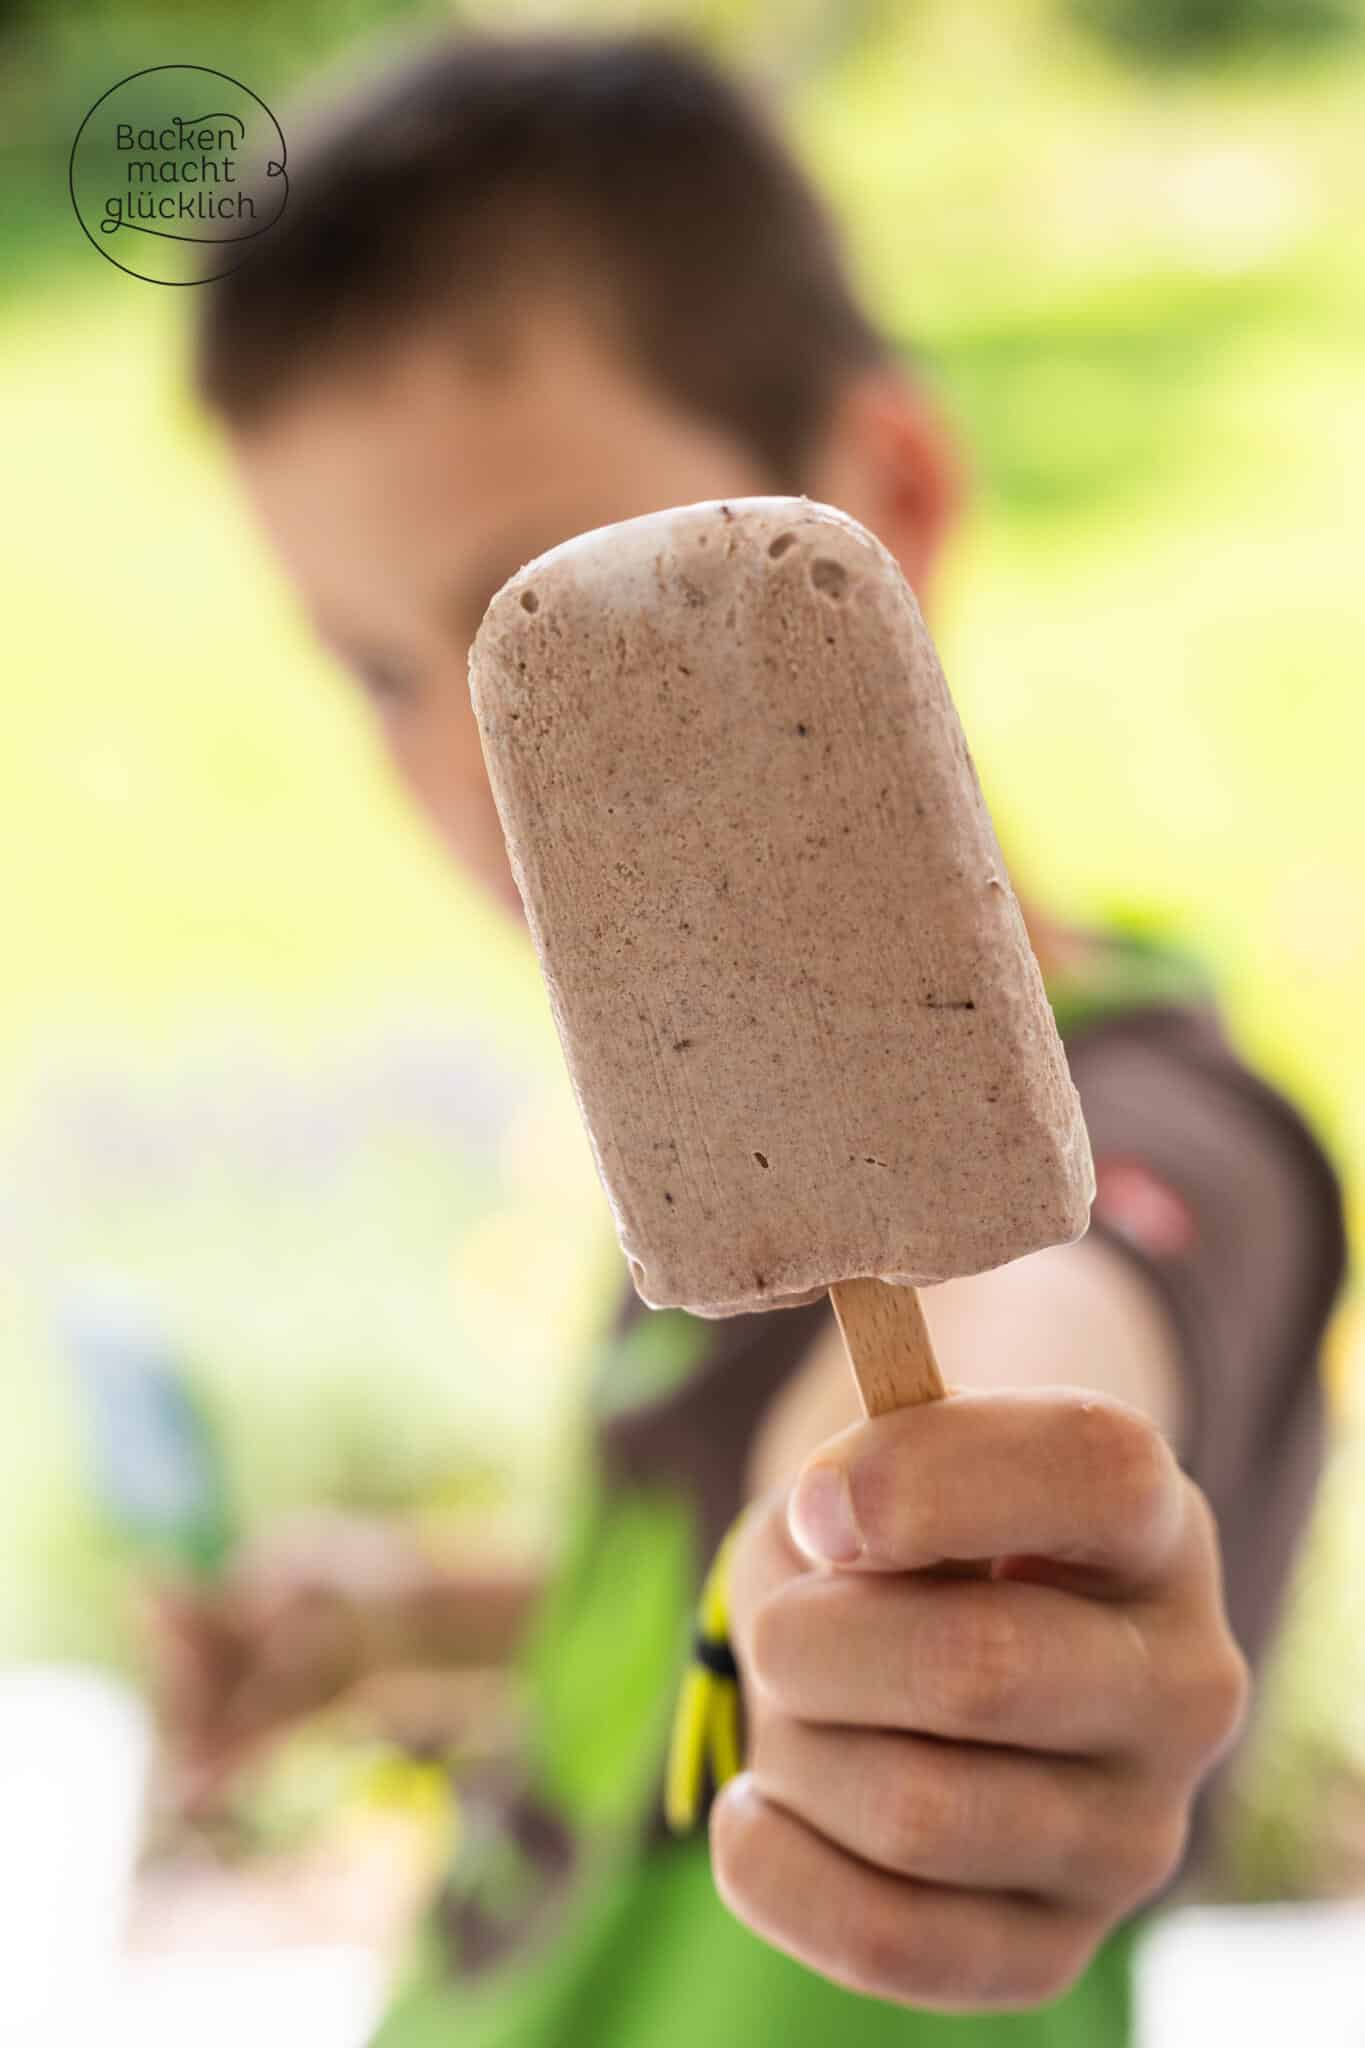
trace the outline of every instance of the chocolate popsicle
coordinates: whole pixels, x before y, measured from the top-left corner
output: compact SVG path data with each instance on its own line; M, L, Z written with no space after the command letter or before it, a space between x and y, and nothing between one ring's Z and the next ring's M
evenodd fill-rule
M644 1302L714 1317L804 1303L831 1289L869 1411L942 1393L913 1287L984 1270L1084 1233L1094 1178L1080 1104L955 709L914 597L891 554L850 516L802 498L751 498L674 508L582 534L525 565L491 600L471 655L471 689L488 771L575 1090L635 1285Z

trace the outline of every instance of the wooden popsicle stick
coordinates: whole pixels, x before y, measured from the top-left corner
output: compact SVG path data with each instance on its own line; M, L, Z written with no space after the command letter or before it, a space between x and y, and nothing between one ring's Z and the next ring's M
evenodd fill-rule
M894 1285L875 1278L857 1278L833 1284L829 1292L866 1415L870 1417L945 1397L945 1390L916 1288L906 1285Z
M830 1295L866 1415L871 1417L945 1398L947 1393L936 1359L916 1288L908 1285L895 1285L873 1278L859 1278L832 1285ZM930 1577L989 1580L992 1575L989 1559L945 1559L929 1573Z

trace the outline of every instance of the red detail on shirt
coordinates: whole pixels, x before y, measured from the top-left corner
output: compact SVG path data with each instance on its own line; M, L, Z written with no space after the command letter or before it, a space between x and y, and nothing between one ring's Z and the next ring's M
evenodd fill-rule
M1191 1250L1199 1234L1194 1212L1184 1198L1141 1160L1111 1156L1095 1161L1097 1190L1093 1214L1146 1253L1159 1257L1176 1257Z

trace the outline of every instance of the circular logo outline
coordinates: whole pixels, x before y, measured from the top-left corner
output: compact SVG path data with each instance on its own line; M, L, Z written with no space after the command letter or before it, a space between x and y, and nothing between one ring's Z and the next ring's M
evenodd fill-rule
M279 141L279 160L267 163L267 175L279 175L283 194L279 210L271 221L247 234L218 238L216 245L227 246L257 241L277 225L287 206L290 188L287 167L287 145L280 122L264 100L239 80L215 68L196 64L162 64L145 67L114 82L90 107L80 123L72 143L68 161L68 187L75 216L83 234L100 255L127 276L172 289L189 288L217 281L250 260L251 249L224 269L205 276L179 279L154 278L120 262L92 233L83 216L76 194L76 155L82 134L100 107L109 97L137 79L168 71L188 71L223 80L254 102L267 117ZM137 229L161 239L198 243L203 238L175 235L156 229Z

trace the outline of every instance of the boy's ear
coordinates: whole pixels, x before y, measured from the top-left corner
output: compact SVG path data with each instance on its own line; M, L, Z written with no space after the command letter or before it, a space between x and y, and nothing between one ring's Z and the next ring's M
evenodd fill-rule
M966 496L966 471L958 446L924 389L898 368L890 367L864 372L848 384L837 403L812 478L809 494L849 512L877 535L899 561L915 593L923 600L944 543L961 512Z

